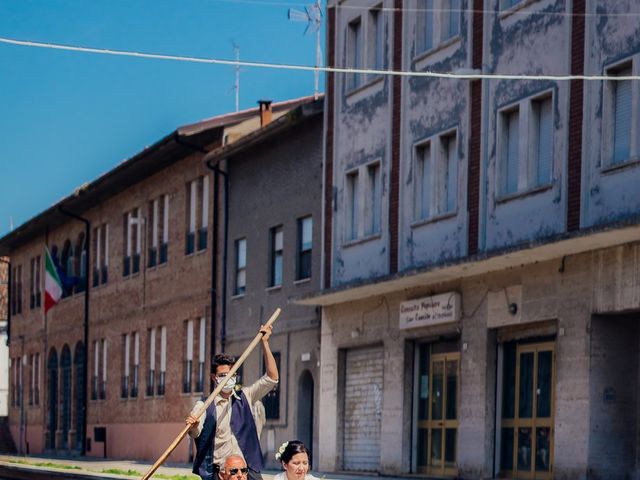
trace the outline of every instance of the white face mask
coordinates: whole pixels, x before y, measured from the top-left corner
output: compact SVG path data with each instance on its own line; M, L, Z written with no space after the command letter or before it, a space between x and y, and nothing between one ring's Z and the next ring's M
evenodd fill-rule
M236 382L236 377L235 375L229 379L226 383L222 390L223 392L227 393L231 392L235 388ZM225 377L221 376L222 377L216 377L217 383L221 383Z

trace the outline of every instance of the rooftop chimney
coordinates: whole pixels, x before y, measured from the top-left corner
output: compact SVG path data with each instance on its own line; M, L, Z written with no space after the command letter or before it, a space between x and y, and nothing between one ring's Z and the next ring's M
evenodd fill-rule
M272 119L272 110L271 106L272 102L271 100L258 100L259 107L260 119L260 127L264 127L270 123Z

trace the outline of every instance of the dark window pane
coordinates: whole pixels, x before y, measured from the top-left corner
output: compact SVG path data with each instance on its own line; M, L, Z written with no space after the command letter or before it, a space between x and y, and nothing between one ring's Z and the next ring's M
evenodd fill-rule
M551 416L552 377L552 357L553 355L551 351L543 351L538 353L537 404L537 418L547 418Z
M193 232L187 232L186 237L185 254L192 254L194 251L195 233Z
M201 228L198 232L198 250L203 250L207 248L207 229L205 228Z
M457 379L458 361L447 361L446 364L447 385L446 396L446 420L455 420L457 417Z
M442 429L431 429L431 441L430 462L431 466L440 466L442 461Z
M133 255L133 264L132 271L133 273L137 273L139 272L140 264L140 255L141 254L137 253Z
M418 468L427 466L427 465L428 431L430 430L423 428L419 428L417 434L417 464Z
M445 434L445 462L451 465L455 465L456 459L456 439L457 429L446 429Z
M148 268L155 267L157 263L157 249L153 247L150 247L148 251Z
M536 471L550 471L550 427L536 428Z
M160 246L159 264L163 264L167 262L168 256L168 244L163 242Z
M528 352L520 354L519 403L519 418L532 418L533 386L533 376L534 352Z
M501 448L500 453L501 471L513 471L513 457L514 435L514 428L501 428Z
M531 428L518 428L518 445L517 456L518 460L517 464L520 471L531 471Z
M127 277L130 273L130 257L126 256L123 260L123 276Z
M276 387L263 398L263 402L265 409L266 419L271 420L278 420L280 417L280 391L277 385ZM274 358L275 358L278 371L280 371L280 362L280 352L273 352Z
M502 418L514 418L515 414L516 365L516 344L512 342L504 344L503 351L503 387L502 410Z
M431 415L431 420L441 420L443 417L443 373L444 367L443 362L433 362L432 383Z

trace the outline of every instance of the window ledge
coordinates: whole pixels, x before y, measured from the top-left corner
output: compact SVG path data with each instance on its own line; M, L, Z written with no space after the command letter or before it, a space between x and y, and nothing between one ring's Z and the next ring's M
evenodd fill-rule
M452 45L461 42L461 34L456 35L443 41L427 50L423 51L418 54L412 59L412 63L417 70L421 70L425 65L425 60L436 53L446 49Z
M350 240L344 243L343 244L343 248L348 248L357 245L369 242L370 241L381 238L381 234L382 233L378 232L377 233Z
M606 175L618 173L620 171L640 165L640 157L634 156L627 160L606 166L601 169L601 174Z
M513 15L517 12L530 5L540 0L524 0L519 3L505 10L499 12L498 16L500 20L502 20L508 17Z
M280 285L276 285L265 288L265 291L270 292L278 291L282 289L282 284L278 284Z
M554 184L550 183L544 185L533 187L526 190L500 196L496 198L496 203L499 204L506 203L513 200L535 195L551 189Z
M423 219L420 219L413 222L409 225L413 228L415 228L446 220L457 216L457 210L453 210L455 211L448 212L434 216Z
M244 298L246 294L244 293L240 294L236 294L231 296L231 300L239 300Z
M359 93L368 94L368 90L372 89L376 85L383 82L385 76L381 75L377 75L367 79L363 84L348 90L345 95L346 99L350 101L354 97L358 96Z
M296 280L292 283L297 286L300 285L304 285L310 283L311 279L311 277L307 277L307 278Z

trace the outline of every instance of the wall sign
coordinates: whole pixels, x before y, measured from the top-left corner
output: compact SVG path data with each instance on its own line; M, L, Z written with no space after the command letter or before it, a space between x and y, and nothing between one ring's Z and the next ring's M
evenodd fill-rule
M461 298L459 292L450 292L446 293L400 303L399 324L399 329L407 329L457 322L460 318L460 314L461 310L460 305Z

